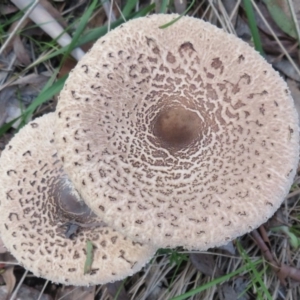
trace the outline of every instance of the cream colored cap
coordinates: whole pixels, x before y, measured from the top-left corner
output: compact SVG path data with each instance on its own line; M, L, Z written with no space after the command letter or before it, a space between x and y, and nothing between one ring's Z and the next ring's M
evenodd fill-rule
M82 59L71 73L61 94L57 110L57 146L66 171L91 208L106 222L130 237L141 242L150 242L160 247L184 246L188 249L202 250L222 244L257 227L268 219L279 207L290 188L297 167L299 146L297 113L286 84L265 60L253 49L241 40L204 21L189 17L183 17L176 23L164 29L158 27L174 19L178 15L153 15L143 18L132 20L112 31L97 41L89 53Z
M35 120L24 127L11 141L2 153L0 160L1 171L0 182L0 209L1 213L0 224L1 237L5 245L20 263L37 276L41 276L54 282L70 285L89 285L110 282L121 279L138 271L148 262L155 252L154 247L136 243L108 227L96 217L84 203L68 179L57 156L57 152L54 146L54 136L53 131L55 114L51 113ZM88 259L90 255L90 270L84 275L84 267ZM75 230L67 229L69 225L74 227L79 224ZM93 247L87 250L87 244L92 243Z

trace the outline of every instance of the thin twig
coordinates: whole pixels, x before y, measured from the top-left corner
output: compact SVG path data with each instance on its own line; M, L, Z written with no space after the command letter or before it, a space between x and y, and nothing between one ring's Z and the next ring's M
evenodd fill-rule
M26 270L23 275L17 286L14 291L12 295L11 296L10 300L15 300L16 297L18 292L26 277L28 273L28 270Z
M286 198L288 199L298 195L300 194L300 189L296 190L288 194Z
M286 265L287 264L277 262L274 257L269 248L266 244L257 230L252 231L252 236L261 250L263 255L265 258L270 264L270 265L276 274L282 285L286 286L286 278L288 277L296 281L300 282L300 270L296 268Z
M47 280L44 285L41 291L37 300L40 300L41 298L42 297L47 285L48 285L49 281L50 280Z

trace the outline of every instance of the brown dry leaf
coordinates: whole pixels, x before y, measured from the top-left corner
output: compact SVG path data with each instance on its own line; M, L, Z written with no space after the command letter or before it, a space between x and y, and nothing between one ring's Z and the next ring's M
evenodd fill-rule
M13 48L17 58L20 63L24 66L28 66L31 62L29 54L24 45L21 39L20 35L15 35L15 37L13 39Z
M4 51L4 52L6 55L13 49L14 41L18 35L16 34L9 42L6 47ZM22 30L31 22L28 18L24 20L18 29L18 33L19 32ZM19 21L15 21L10 27L8 31L8 35L9 34L14 31L15 27L18 26L19 26Z
M123 300L129 300L130 298L126 291L125 290L123 285L124 285L122 280L120 281L118 281L111 283L106 284L106 286L108 293L112 298L112 299ZM115 298L117 295L118 293L118 297L116 298Z
M57 299L72 300L94 300L95 296L95 286L85 287L65 286L64 286L58 290Z
M208 276L212 276L217 277L221 276L223 273L216 265L215 259L214 259L213 255L201 253L190 253L189 257L194 267L199 271L204 274Z
M0 15L5 15L13 13L19 10L18 9L18 8L10 4L0 4Z
M3 273L1 274L3 278L6 285L7 290L7 294L10 295L14 289L16 283L16 279L14 273L14 266L9 266L11 267L7 267Z
M39 92L41 88L43 88L46 82L49 78L49 77L42 74L30 73L32 74L27 75L16 80L12 82L9 86L18 85L24 86L26 85L30 85L32 88L38 90Z

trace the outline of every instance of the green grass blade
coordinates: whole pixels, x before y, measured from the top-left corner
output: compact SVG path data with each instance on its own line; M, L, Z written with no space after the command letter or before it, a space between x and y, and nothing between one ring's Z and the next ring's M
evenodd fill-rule
M176 22L183 16L191 9L195 2L195 0L193 0L187 9L178 17L168 23L165 24L161 26L159 26L160 29L164 29L170 26Z
M68 46L67 50L61 63L62 64L64 60L71 52L76 46L76 45L88 22L90 17L94 11L96 6L98 2L98 0L93 0L93 1L81 18L80 21L80 22L72 38L72 40L71 42Z
M251 266L248 262L247 264L236 270L228 274L221 277L217 278L206 284L192 290L186 293L179 296L177 296L169 300L183 300L188 298L189 297L193 296L198 293L202 292L218 284L222 283L239 274L246 271L249 272L250 269L251 271ZM261 260L260 260L253 263L252 261L251 264L255 265L261 262Z
M78 42L78 46L79 46L86 43L97 40L108 32L108 27L109 26L105 25L97 28L95 28L89 31L83 36L81 38ZM121 18L116 21L111 23L110 26L111 29L115 28L125 22Z
M160 13L166 13L167 12L167 8L169 3L169 0L163 0L160 7Z
M258 272L255 266L255 263L251 261L250 257L247 254L238 241L237 243L237 247L242 257L246 263L250 266L250 270L252 274L253 278L252 280L254 285L258 286L257 287L257 289L256 289L259 295L261 293L259 288L261 288L261 289L268 300L272 300L272 297L264 283L261 278L262 275ZM260 295L261 299L264 299L263 295ZM256 284L257 282L259 286L256 285Z
M80 46L89 42L95 41L106 34L108 30L108 27L109 26L105 25L100 27L92 29L86 32L84 35L80 37L75 45L71 45L72 47L71 51L76 47ZM59 49L58 49L53 52L46 55L42 58L38 59L32 64L26 69L28 69L33 67L43 62L59 55L62 54L66 53L68 49L68 47L63 47ZM131 15L127 19L131 19L144 16L154 10L156 4L152 4L142 9L138 12ZM121 18L116 21L112 23L111 22L110 28L113 29L124 23L124 20Z
M138 0L130 0L128 1L127 1L125 6L124 7L122 11L122 13L126 19L129 15L130 15L136 6L136 2L137 4Z
M103 36L107 33L108 29L107 25L97 28L95 28L86 33L80 40L77 46L84 44L88 42L94 41ZM135 18L141 17L146 15L150 12L155 8L155 4L152 4L142 9L138 12L131 15L128 19L129 20ZM121 18L116 21L112 23L111 22L110 28L112 29L117 27L123 23L125 21Z
M91 241L87 240L86 243L86 258L84 266L84 275L90 273L91 271L93 260L93 245Z
M262 46L261 40L259 34L258 28L256 23L255 16L251 0L243 0L244 6L245 11L247 16L248 22L252 36L255 48L261 55L264 55L264 52Z
M149 13L153 11L155 8L155 4L153 4L155 3L151 4L144 8L139 11L132 16L132 19L145 16Z
M287 34L296 39L298 39L298 38L294 22L289 18L286 15L281 8L277 3L278 0L263 0L263 1L266 5L273 19L283 32L287 33Z

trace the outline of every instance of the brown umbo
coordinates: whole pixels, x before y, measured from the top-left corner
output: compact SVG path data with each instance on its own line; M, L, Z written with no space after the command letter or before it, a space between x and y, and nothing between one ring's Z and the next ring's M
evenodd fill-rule
M1 171L0 180L0 209L1 213L0 224L1 238L8 249L25 268L37 275L59 283L74 285L89 285L109 282L121 279L138 271L153 255L155 251L154 247L136 243L110 228L95 215L85 204L65 173L54 145L54 135L53 131L55 114L51 113L33 121L24 127L10 142L2 153L0 160ZM84 267L88 256L92 257L88 272L84 275ZM87 243L92 243L93 247L89 254L86 249Z
M164 30L158 27L174 19L178 15L153 15L127 22L97 41L91 50L72 71L60 96L57 110L56 143L66 171L91 208L110 225L139 242L150 242L160 247L184 246L189 249L202 250L227 243L231 239L250 231L266 221L277 210L290 188L297 167L299 146L297 114L287 85L265 60L253 49L241 40L199 19L184 17Z

